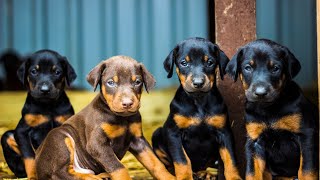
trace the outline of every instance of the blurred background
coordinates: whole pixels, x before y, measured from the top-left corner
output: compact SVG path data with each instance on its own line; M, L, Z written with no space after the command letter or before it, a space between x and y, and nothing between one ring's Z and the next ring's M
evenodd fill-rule
M143 62L155 76L157 80L157 88L162 88L177 84L176 79L166 79L165 72L162 65L163 61L177 42L187 38L196 36L208 38L215 43L215 17L214 0L0 0L0 55L10 50L23 56L43 48L52 49L67 57L79 76L73 84L74 88L87 89L91 88L85 79L86 74L99 62L112 56L120 54L131 56L139 61ZM256 0L256 38L269 38L289 47L302 63L302 70L296 79L303 87L308 88L312 87L316 81L317 71L315 64L316 60L316 11L315 0ZM16 72L8 72L16 63L10 64L8 57L7 60L1 60L0 79L4 84L9 77L5 74ZM2 84L0 88L5 90L7 85Z
M15 127L20 118L20 113L26 97L26 92L16 77L16 70L23 61L23 57L40 49L52 49L67 57L74 68L78 76L71 88L67 93L77 113L95 96L85 78L88 72L101 61L118 54L130 56L145 64L147 68L155 77L157 81L156 90L149 94L143 93L141 112L143 119L145 136L149 140L154 129L162 125L168 115L170 102L179 83L176 76L168 80L162 64L165 58L178 42L184 39L197 36L207 38L221 46L230 59L237 48L256 38L268 38L288 47L300 61L302 66L301 71L295 79L315 104L318 100L317 87L316 6L316 0L182 0L0 0L0 92L0 135L7 130ZM151 177L131 155L127 155L123 161L135 179L146 179ZM12 173L7 168L0 150L0 177L12 177ZM221 36L230 37L228 42L221 41ZM254 23L246 23L250 16ZM232 94L226 92L227 96ZM230 24L231 20L234 25Z

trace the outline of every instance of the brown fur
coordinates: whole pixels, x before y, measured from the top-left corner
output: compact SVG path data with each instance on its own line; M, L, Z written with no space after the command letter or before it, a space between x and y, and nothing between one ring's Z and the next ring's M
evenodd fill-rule
M156 179L174 179L153 152L149 144L143 136L141 124L141 116L139 112L140 103L139 98L142 92L143 84L148 92L154 86L155 82L151 74L146 70L144 66L129 57L121 56L116 56L104 61L95 67L88 75L87 80L95 89L99 84L101 93L97 95L91 103L78 113L71 117L61 126L50 132L46 139L38 149L36 157L37 167L37 171L39 178L57 177L61 179L89 179L100 179L103 177L111 177L111 179L131 179L127 170L120 161L128 150L137 158ZM122 99L128 97L133 99L133 105L129 107L123 107ZM133 80L134 76L142 82L137 84ZM108 84L111 78L115 84ZM76 161L80 168L75 169ZM76 155L78 159L72 158ZM72 137L72 140L67 137Z

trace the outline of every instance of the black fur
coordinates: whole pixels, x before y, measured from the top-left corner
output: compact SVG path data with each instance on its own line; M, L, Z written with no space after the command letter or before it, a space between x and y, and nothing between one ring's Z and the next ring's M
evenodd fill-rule
M27 97L22 112L22 116L15 130L8 131L2 136L1 141L5 158L10 168L17 177L27 177L23 160L29 158L34 159L35 155L34 149L37 149L46 136L49 131L54 128L61 125L61 120L56 119L63 116L67 117L73 115L74 111L64 90L66 83L68 85L76 79L76 74L66 58L51 50L40 50L27 57L24 63L20 67L17 72L19 80L27 87L28 91ZM10 137L14 137L19 149L20 153L14 152L7 142ZM35 121L31 123L31 116ZM45 119L42 123L41 118ZM28 120L25 119L27 116ZM38 117L38 122L36 122Z

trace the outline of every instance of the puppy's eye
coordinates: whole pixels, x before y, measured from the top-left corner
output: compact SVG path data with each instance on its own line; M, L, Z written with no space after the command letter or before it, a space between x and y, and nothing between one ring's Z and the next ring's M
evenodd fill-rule
M252 71L252 67L250 65L246 65L244 68L247 72L251 72Z
M35 69L33 69L30 71L31 75L36 76L38 74L38 70L34 68Z
M54 71L54 74L57 76L61 74L61 71L57 69L57 70Z
M188 64L184 58L180 63L181 66L183 67L187 67L188 65Z
M214 64L213 60L209 59L207 62L207 67L212 67Z
M272 69L272 73L276 73L281 69L277 66L274 66Z
M142 83L143 82L139 79L137 79L134 83L135 86L140 86Z
M107 85L110 87L115 87L116 85L116 83L111 79L107 81Z

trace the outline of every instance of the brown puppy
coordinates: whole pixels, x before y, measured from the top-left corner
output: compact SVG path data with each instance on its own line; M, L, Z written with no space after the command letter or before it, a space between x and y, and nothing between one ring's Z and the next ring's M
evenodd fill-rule
M125 154L127 150L134 154L139 161L147 168L151 175L157 179L174 179L154 154L149 144L143 136L141 124L141 117L139 111L143 83L147 92L155 85L155 81L153 77L142 64L129 57L123 56L115 56L97 65L87 76L87 80L95 89L100 83L100 92L91 103L78 113L73 116L60 127L50 132L48 136L37 151L36 158L36 166L38 179L101 179L107 177L114 179L131 179L126 169L120 161Z

